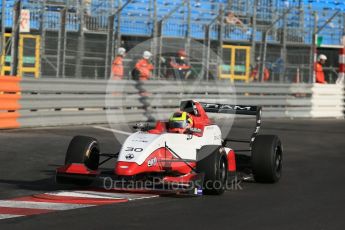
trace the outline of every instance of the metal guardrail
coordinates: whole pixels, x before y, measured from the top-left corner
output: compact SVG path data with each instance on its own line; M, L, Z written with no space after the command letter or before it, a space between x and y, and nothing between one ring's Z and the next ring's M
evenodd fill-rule
M9 128L70 125L131 122L166 118L177 109L181 100L192 99L208 102L247 104L263 106L263 117L344 117L344 87L339 85L295 84L232 84L228 81L220 82L199 82L195 84L191 82L163 81L150 81L144 82L124 81L86 80L66 79L62 80L52 79L23 79L12 77L0 77L0 129Z

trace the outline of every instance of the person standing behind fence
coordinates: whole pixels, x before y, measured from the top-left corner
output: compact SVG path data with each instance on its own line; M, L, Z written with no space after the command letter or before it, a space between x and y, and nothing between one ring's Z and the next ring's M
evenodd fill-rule
M173 74L175 77L175 79L180 79L178 80L186 79L190 76L191 72L191 66L186 62L187 54L185 50L184 49L180 49L177 54L178 57L176 59L174 58L171 59L170 63L169 63L172 70L173 70Z
M144 51L143 56L143 58L139 60L138 61L135 66L134 70L132 73L134 80L139 80L143 81L147 80L151 77L152 73L152 71L154 68L155 67L151 64L150 60L152 56L151 52L147 51Z
M318 61L315 65L315 71L316 79L316 83L325 84L327 84L327 80L326 82L324 73L323 69L323 66L325 63L327 59L328 58L324 55L322 54L318 56Z
M261 63L260 58L261 57L257 57L256 61L257 61L256 65L255 66L252 70L250 74L250 80L253 81L259 81L260 79L260 71L259 71ZM265 65L264 68L264 79L262 80L267 81L270 79L270 73L267 67Z
M123 59L126 53L126 50L124 48L120 47L118 50L118 54L117 55L112 63L112 78L115 80L122 80L124 75Z

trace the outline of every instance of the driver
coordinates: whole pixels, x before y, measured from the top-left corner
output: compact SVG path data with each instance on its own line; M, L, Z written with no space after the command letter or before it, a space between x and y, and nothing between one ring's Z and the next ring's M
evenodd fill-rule
M169 126L168 124L169 130L167 131L174 133L178 133L182 134L186 132L186 130L193 127L193 120L191 116L191 115L186 112L185 112L180 111L176 112L170 117L169 122Z

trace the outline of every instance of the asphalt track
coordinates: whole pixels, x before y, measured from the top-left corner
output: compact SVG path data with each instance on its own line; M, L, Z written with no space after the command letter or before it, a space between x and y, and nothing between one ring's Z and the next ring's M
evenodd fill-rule
M344 229L345 223L345 120L263 120L262 133L270 133L279 135L284 145L284 172L282 180L277 184L241 183L242 189L229 191L222 196L182 197L162 197L76 209L23 217L0 220L0 229L52 229L198 229L319 229ZM94 136L101 142L103 152L116 152L120 147L119 143L114 138L111 132L91 127L66 127L62 128L29 129L0 131L0 199L3 200L48 192L73 189L73 188L54 184L53 176L55 168L62 164L68 143L73 136L78 134ZM231 134L238 136L248 135L253 124L246 120L236 121ZM117 129L126 131L126 127L117 127Z

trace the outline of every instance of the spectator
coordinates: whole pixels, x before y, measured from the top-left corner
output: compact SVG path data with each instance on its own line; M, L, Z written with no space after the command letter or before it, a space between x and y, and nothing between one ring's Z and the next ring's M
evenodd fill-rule
M112 78L115 80L121 80L123 79L124 71L123 63L123 59L125 55L126 51L124 48L120 47L118 50L118 54L117 55L112 63Z
M325 84L327 84L327 81L325 81L325 76L323 70L323 66L325 63L327 59L327 57L325 55L321 54L318 57L318 61L315 65L315 71L316 79L316 83Z
M250 76L251 81L260 81L260 76L259 71L261 63L260 61L260 57L257 57L257 62L254 68L253 68L251 73ZM270 73L267 67L264 67L264 79L262 80L267 81L268 81L270 77Z
M139 60L138 61L135 66L134 70L132 74L135 80L137 80L137 79L142 81L147 80L151 77L152 73L152 71L154 68L155 67L151 64L150 60L152 56L151 52L147 51L144 51L143 56L143 58Z
M91 0L80 0L80 4L83 4L83 8L84 12L82 12L84 15L84 21L83 30L85 31L89 31L87 30L92 29L90 27L92 23L91 22Z
M225 23L230 25L239 26L241 28L242 32L246 32L248 30L245 27L244 23L237 17L235 15L233 12L228 12L225 17L224 20Z
M180 49L177 54L177 58L171 58L169 64L175 78L176 79L188 79L191 73L191 66L186 62L187 55L186 51L184 49Z
M85 0L83 1L84 7L84 13L89 16L91 15L91 4L92 0Z

